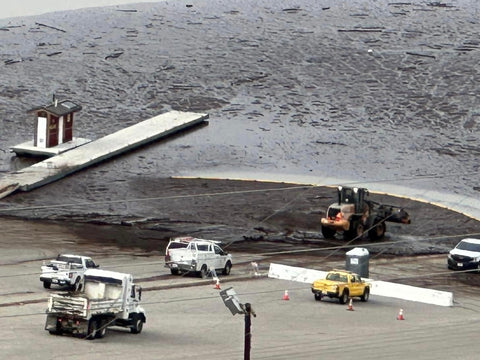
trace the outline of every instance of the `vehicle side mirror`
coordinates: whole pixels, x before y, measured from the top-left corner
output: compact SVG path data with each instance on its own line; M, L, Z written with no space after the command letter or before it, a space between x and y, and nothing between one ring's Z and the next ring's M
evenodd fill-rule
M93 267L98 268L101 266L99 264L94 264L96 265Z

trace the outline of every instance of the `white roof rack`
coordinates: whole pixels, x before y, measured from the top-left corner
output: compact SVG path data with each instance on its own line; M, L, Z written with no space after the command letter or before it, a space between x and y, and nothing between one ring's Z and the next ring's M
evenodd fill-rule
M169 241L186 242L184 243L197 242L203 242L210 243L221 244L221 241L215 240L210 240L197 238L191 237L175 237L177 238L173 238Z

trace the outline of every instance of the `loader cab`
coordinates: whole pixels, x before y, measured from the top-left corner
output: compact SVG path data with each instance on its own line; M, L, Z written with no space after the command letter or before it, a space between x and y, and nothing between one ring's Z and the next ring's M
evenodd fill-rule
M355 213L359 213L363 211L364 205L364 201L366 197L369 194L367 189L363 188L351 187L344 187L340 186L337 188L338 192L338 205L347 204L353 204L355 208Z

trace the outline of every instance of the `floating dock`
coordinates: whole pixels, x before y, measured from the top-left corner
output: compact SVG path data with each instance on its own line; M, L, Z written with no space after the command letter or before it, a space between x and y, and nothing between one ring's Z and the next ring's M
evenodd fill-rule
M149 143L202 123L208 119L208 114L195 113L191 112L170 111L139 123L55 156L18 171L8 173L0 179L0 199L16 191L29 191L33 189L55 181L73 173L113 157Z
M34 141L32 140L19 144L10 148L10 152L15 152L19 156L44 156L48 157L55 156L91 142L91 139L79 138L73 138L72 140L58 145L53 147L45 148L38 147L34 145Z

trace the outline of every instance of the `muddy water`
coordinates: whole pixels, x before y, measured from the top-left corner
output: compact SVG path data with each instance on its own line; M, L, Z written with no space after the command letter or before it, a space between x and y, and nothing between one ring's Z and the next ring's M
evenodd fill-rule
M130 5L130 11L107 8L87 9L0 21L2 83L0 87L0 172L17 169L19 163L7 150L33 136L33 117L26 110L50 101L52 93L81 102L83 109L76 118L75 135L94 139L169 109L209 112L210 126L138 150L27 194L18 194L0 202L2 208L67 204L72 206L13 214L35 218L67 216L73 220L92 218L108 223L120 223L124 218L154 216L175 221L182 217L182 209L170 211L178 202L172 201L166 206L154 201L113 203L121 200L161 196L164 190L159 181L173 175L185 175L209 172L253 172L322 178L346 179L362 184L386 183L415 189L418 195L433 189L438 192L458 194L470 199L478 198L478 163L480 128L478 88L479 79L478 56L480 49L479 3L475 1L455 1L447 6L419 1L401 3L358 1L306 1L294 6L286 1L246 1L242 2L198 1L191 8L180 2ZM179 194L188 192L188 186L174 190ZM73 205L86 202L96 203L89 207ZM198 203L181 203L189 209ZM199 206L196 218L202 218Z

